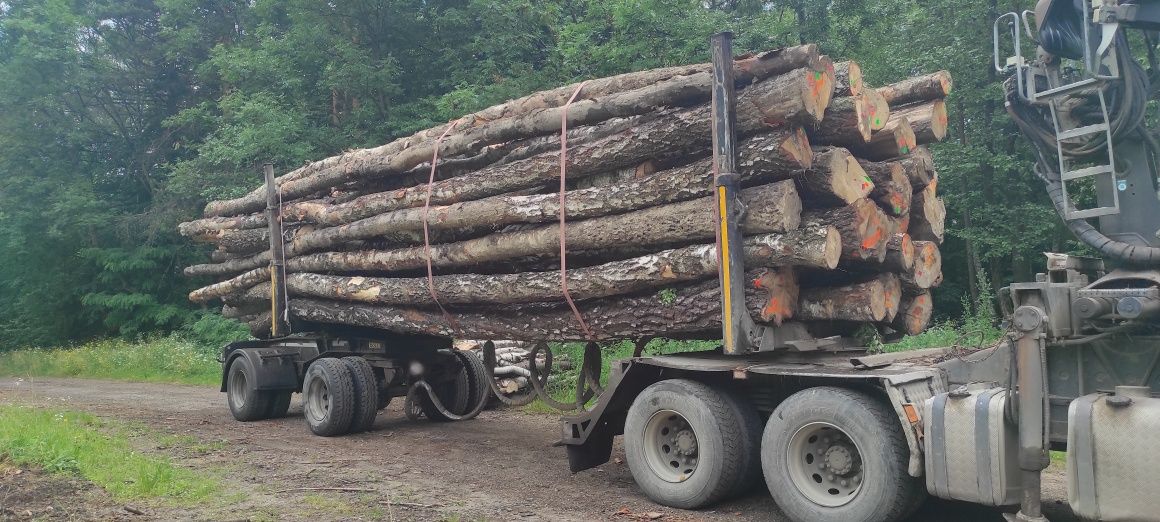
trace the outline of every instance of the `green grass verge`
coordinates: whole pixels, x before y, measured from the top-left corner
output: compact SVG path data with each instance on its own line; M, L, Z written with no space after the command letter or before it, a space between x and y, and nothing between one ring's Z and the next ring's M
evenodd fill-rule
M0 406L0 454L18 464L41 467L49 472L75 474L106 490L117 500L159 500L179 505L194 504L209 497L221 488L217 481L172 464L168 459L144 455L133 451L125 435L91 415L70 411L38 409L19 406Z
M95 341L77 346L47 349L31 348L0 353L0 375L31 377L75 377L135 381L214 385L220 383L221 367L217 360L218 350L173 336L146 341L134 342L117 339Z

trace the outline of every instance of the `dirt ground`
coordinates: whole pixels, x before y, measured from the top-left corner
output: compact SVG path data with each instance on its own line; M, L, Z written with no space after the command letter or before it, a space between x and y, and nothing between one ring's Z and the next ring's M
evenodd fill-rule
M617 520L712 521L785 520L762 487L750 496L700 511L675 510L652 503L635 487L618 443L611 462L593 470L571 475L563 448L552 446L558 438L556 417L510 410L488 411L475 420L450 424L405 420L398 400L380 415L371 432L335 438L313 437L302 418L297 395L289 418L251 423L234 422L225 404L224 395L211 388L187 386L52 378L32 380L0 379L0 402L49 406L87 412L146 429L131 440L140 451L167 455L180 465L218 475L225 486L222 497L193 509L116 503L101 490L84 481L0 463L0 520L314 520L540 520L563 521ZM926 521L1001 521L999 511L958 503L932 500L912 519ZM1062 470L1052 468L1046 476L1047 514L1053 522L1073 520L1066 506ZM158 436L174 435L185 444L157 445ZM340 488L344 491L309 488Z

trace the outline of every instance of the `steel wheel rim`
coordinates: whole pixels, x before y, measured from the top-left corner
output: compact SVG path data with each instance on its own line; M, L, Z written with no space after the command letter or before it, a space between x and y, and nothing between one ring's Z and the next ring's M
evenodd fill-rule
M325 380L318 376L314 376L311 380L306 391L306 399L304 403L305 414L314 422L321 422L325 420L328 414L331 404L330 395Z
M240 369L234 369L230 372L229 387L228 393L230 400L236 408L243 408L246 402L246 391L247 379L245 373Z
M796 430L790 439L787 451L787 470L794 485L811 502L826 507L838 507L850 503L863 488L864 466L860 449L847 433L831 423L823 422L811 422Z
M699 459L699 450L697 436L687 419L678 412L666 409L655 412L645 424L643 445L645 461L656 476L668 482L679 483L688 480L696 471Z

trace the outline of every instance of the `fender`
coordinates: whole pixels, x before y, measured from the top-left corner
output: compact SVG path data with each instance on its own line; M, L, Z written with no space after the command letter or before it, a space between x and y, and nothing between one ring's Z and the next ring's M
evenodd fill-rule
M286 346L267 346L250 340L228 344L223 350L222 378L220 391L225 392L229 368L237 358L246 358L255 370L255 384L257 390L300 390L301 382L298 363L301 359L302 351L300 347Z

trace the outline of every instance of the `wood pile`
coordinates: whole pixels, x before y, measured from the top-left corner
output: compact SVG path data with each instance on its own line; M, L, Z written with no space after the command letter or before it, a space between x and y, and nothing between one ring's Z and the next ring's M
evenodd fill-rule
M460 338L536 340L608 340L648 336L719 337L721 322L711 156L710 65L696 64L626 74L535 93L371 149L355 150L303 166L279 177L290 316L301 323L340 324ZM801 320L818 333L867 323L916 334L930 321L930 288L939 282L945 208L936 193L937 175L926 144L944 138L950 77L944 70L875 89L865 85L857 63L832 61L810 44L736 58L738 166L743 188L747 304L756 321L772 324ZM270 261L264 186L239 198L208 203L204 218L181 224L182 235L215 246L210 263L187 267L184 273L211 283L190 293L193 302L223 301L223 314L248 322L257 337L269 334ZM561 252L566 248L567 288L579 314L566 304L561 283ZM566 187L560 197L562 150L565 144Z

